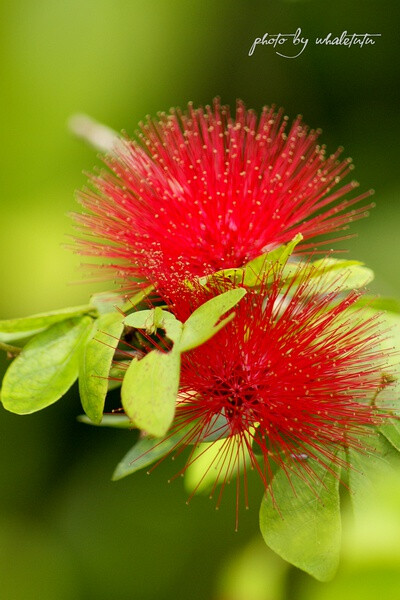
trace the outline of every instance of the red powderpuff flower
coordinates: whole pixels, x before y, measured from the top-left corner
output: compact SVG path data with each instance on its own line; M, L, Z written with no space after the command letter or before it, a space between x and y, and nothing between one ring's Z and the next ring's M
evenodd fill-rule
M109 169L91 177L91 187L80 194L79 199L88 213L75 216L85 237L79 241L79 251L84 254L107 257L117 278L154 281L154 273L165 280L172 272L187 277L204 275L228 267L239 267L275 246L290 241L299 231L306 242L297 249L303 251L341 238L336 236L324 242L316 242L314 238L322 234L335 234L347 228L350 221L363 217L372 205L351 209L353 205L369 196L371 191L352 198L345 198L358 184L353 181L339 185L352 168L351 159L339 160L342 148L326 158L325 147L316 144L320 131L309 130L298 116L290 127L281 110L265 107L259 117L251 110L246 110L242 102L238 102L235 117L216 99L211 107L194 109L190 103L186 112L171 109L170 114L160 113L157 122L149 118L142 126L136 140L124 139L117 143L113 155L103 159Z
M340 280L328 283L326 277L312 278L309 270L299 270L293 284L288 287L279 276L258 292L251 288L235 308L236 317L204 345L182 355L181 383L176 423L172 434L184 432L180 445L196 444L205 439L226 439L211 463L223 484L248 463L258 471L267 490L274 464L282 465L289 475L291 470L313 473L313 464L329 465L331 461L341 462L336 453L340 447L364 448L358 437L370 427L380 422L382 415L375 406L374 398L382 386L382 374L386 367L387 355L379 347L382 336L379 318L365 318L363 309L351 308L360 295L352 290L344 296L340 291ZM198 286L189 303L187 297L175 301L175 315L183 321L197 305L208 299L211 292ZM218 291L223 291L224 285L218 283Z

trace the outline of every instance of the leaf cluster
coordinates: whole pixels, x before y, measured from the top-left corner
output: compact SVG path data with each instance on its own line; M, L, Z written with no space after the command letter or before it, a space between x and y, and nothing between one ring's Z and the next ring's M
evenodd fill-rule
M278 270L289 293L296 288L300 273L318 282L322 278L338 290L361 288L371 281L373 273L359 262L327 258L315 261L300 262L291 258L292 252L303 236L298 235L289 244L281 246L255 259L240 269L226 269L198 281L205 287L220 279L232 282L232 289L213 297L194 311L185 322L180 322L170 311L147 300L154 290L151 285L127 301L117 294L106 300L99 294L89 304L0 322L0 348L6 351L12 360L2 383L1 400L6 409L17 414L27 414L43 409L60 399L77 379L84 414L79 420L93 425L142 430L138 440L117 466L112 478L120 479L159 460L181 445L197 444L186 472L186 487L191 492L209 491L217 479L214 456L230 432L226 420L221 414L210 426L209 431L197 434L196 422L177 427L175 412L179 394L181 355L203 344L235 318L234 308L246 293L246 287L268 286ZM314 459L310 469L276 468L261 504L260 527L266 543L282 557L321 580L331 579L337 567L340 547L340 514L339 481L346 478L355 513L376 472L391 465L400 450L400 427L397 414L393 412L372 438L364 442L365 452L360 454L346 449L347 455L329 464ZM362 296L354 308L362 307L372 315L385 310L384 319L395 332L400 346L400 307L396 302ZM104 414L107 392L120 385L123 414ZM382 373L382 385L372 400L385 409L385 390L391 377Z

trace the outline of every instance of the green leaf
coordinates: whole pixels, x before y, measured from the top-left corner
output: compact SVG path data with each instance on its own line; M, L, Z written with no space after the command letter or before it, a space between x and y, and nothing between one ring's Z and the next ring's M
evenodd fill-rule
M386 367L387 373L383 373L384 377L400 378L400 363L399 359L400 345L400 315L395 312L387 311L382 312L380 308L373 307L368 304L364 306L360 298L356 303L349 307L349 310L353 310L359 316L360 320L365 321L370 318L375 318L379 314L378 320L382 334L381 340L378 340L377 347L385 354L386 360ZM379 394L379 400L383 395Z
M160 328L164 330L169 338L175 343L179 342L182 332L182 323L176 319L174 315L158 307L154 309L138 311L127 316L124 320L125 325L135 328L141 329L145 329L148 334L153 334Z
M219 295L206 302L193 312L183 325L183 330L180 345L181 353L194 348L204 343L214 335L231 320L234 318L234 314L229 315L226 319L218 322L222 315L235 306L241 299L246 294L246 290L242 288L235 288Z
M113 480L118 480L131 474L141 469L150 465L170 452L180 445L191 428L191 426L182 428L176 432L168 435L159 440L155 440L148 437L141 438L123 458L117 466L112 477Z
M23 345L30 340L28 339L31 338L35 335L41 331L43 331L44 327L38 329L26 331L18 331L11 333L0 332L0 341L4 343L15 342L22 342L22 346Z
M198 444L194 450L190 457L190 461L185 470L184 482L185 488L189 493L207 493L211 491L217 483L221 484L228 483L244 471L245 465L243 458L243 440L238 436L233 436L228 439L224 438L211 442ZM250 456L246 451L246 466L250 466ZM237 457L239 462L237 462L233 457Z
M222 482L225 478L230 479L233 472L227 472L227 466L226 455L223 451L224 444L228 444L225 438L214 442L206 443L202 443L196 446L190 458L190 462L185 469L184 483L186 491L190 493L207 493L211 490L218 480ZM228 460L228 466L230 466L232 471L232 465Z
M115 311L117 307L122 308L126 302L126 298L118 293L112 292L102 292L93 295L90 300L90 304L96 309L99 315L116 312Z
M387 373L382 374L387 377L400 378L400 363L399 359L400 345L400 315L389 311L382 312L379 310L365 306L360 313L364 320L376 317L377 311L379 314L379 322L381 326L382 338L379 342L378 348L382 350L386 357L386 367ZM353 308L358 308L356 303ZM382 398L383 392L378 398Z
M314 460L309 466L315 474L313 477L303 469L301 476L293 472L288 474L281 468L271 482L271 489L267 491L262 501L260 513L260 528L266 544L283 558L321 581L329 581L334 575L338 566L341 535L341 527L339 497L339 476L338 467L333 463L323 466Z
M62 309L34 315L22 318L13 319L0 321L0 340L4 342L20 339L33 335L55 323L74 317L90 313L95 313L95 307L88 305Z
M219 279L223 280L227 279L234 283L238 285L242 284L244 276L244 268L228 268L216 272L206 276L201 277L198 281L202 286L206 287L210 281L214 281ZM186 285L191 289L194 287L190 281L186 281Z
M386 334L380 345L387 355L387 364L388 374L396 378L400 378L400 363L399 359L400 345L400 315L390 312L381 313L380 319L379 319L382 324L382 330L387 329ZM375 311L368 310L373 315ZM367 314L368 309L366 308L364 314Z
M368 285L374 278L374 273L371 269L364 266L358 261L352 261L340 260L329 258L325 258L313 262L310 266L312 277L318 277L323 276L324 285L337 282L338 289L343 290L358 288Z
M126 313L141 303L144 299L148 297L154 289L154 285L150 285L136 293L133 297L129 298L126 302L122 307L122 312Z
M197 443L200 441L205 443L208 442L213 442L229 436L231 431L229 423L226 417L222 414L218 415L210 421L206 429L203 428L200 438L194 438L193 443Z
M357 260L337 259L325 257L317 260L309 264L307 263L301 263L305 266L308 266L311 273L315 276L320 276L314 272L316 271L331 272L345 270L351 267L365 266L363 262Z
M325 258L310 263L302 262L287 263L283 268L282 275L285 283L285 287L291 286L290 294L297 288L296 283L302 281L306 277L310 279L322 278L323 284L325 289L331 285L338 291L363 287L373 280L374 274L372 270L364 266L360 261ZM321 293L317 287L309 289L311 293Z
M257 257L241 268L224 269L206 277L200 278L200 283L206 286L210 280L219 278L228 279L237 284L243 284L249 287L258 287L262 280L264 284L272 281L279 269L271 271L271 266L276 265L282 269L282 276L286 285L293 284L293 279L307 276L311 278L317 278L323 276L326 285L337 282L339 290L343 290L363 287L369 284L374 278L374 274L372 270L364 266L362 262L354 260L347 260L328 258L319 259L311 263L298 261L288 262L297 244L303 239L302 234L297 234L290 243L280 246L269 252ZM400 312L400 305L395 301L391 301L391 309ZM270 271L268 278L264 276Z
M179 385L180 367L180 353L175 348L167 353L162 353L156 350L149 352L142 360L133 359L126 373L122 384L121 395L123 407L126 413L136 427L155 437L162 437L167 432L173 421Z
M104 427L108 427L132 430L134 426L130 420L126 415L122 414L105 414L100 423L96 423L91 420L87 415L79 415L76 419L80 422L94 426Z
M199 280L202 285L206 285L210 280L219 278L228 279L236 284L242 284L251 287L259 286L262 280L265 284L264 274L270 270L272 265L277 265L282 266L286 264L296 246L303 238L302 234L297 234L289 243L280 246L269 252L262 254L251 261L241 268L230 268L219 271L209 276L204 277ZM272 273L271 278L274 276Z
M364 454L351 449L348 450L348 458L350 466L348 470L350 496L353 508L355 518L362 514L366 505L366 501L373 495L377 485L386 475L394 474L395 470L398 470L400 461L398 453L384 437L378 433L376 433L363 440L367 451Z
M400 452L400 424L399 417L397 417L392 419L388 419L384 424L379 427L379 430L398 452Z
M82 349L79 369L79 388L82 406L88 417L96 423L101 421L106 397L108 389L108 378L115 350L123 330L123 316L118 312L104 314L97 319L94 324L94 330L91 337L86 343Z
M151 464L168 453L175 448L183 444L190 445L199 441L199 436L201 432L196 421L184 425L175 423L171 429L172 433L167 434L165 437L155 440L152 438L144 437L139 440L121 461L114 472L113 479L117 480L137 471ZM213 440L214 435L227 436L226 425L226 419L218 417L211 425L202 439ZM118 421L114 422L116 415L105 415L100 426L112 426L124 428L133 428L129 418L124 415L118 415ZM79 420L85 423L92 424L86 416L82 415Z
M354 305L354 307L359 307L363 306L372 310L381 311L386 311L396 313L400 313L400 303L397 299L391 298L368 296L370 295L365 295L360 298L357 301Z
M245 265L244 270L244 284L250 286L255 286L259 284L264 272L268 272L271 266L275 264L281 266L285 265L293 252L295 247L302 241L303 237L299 232L288 244L279 246L279 247L254 259Z
M10 411L19 414L28 414L39 410L55 402L71 387L78 375L79 356L81 349L92 327L93 320L89 317L83 317L66 320L56 323L34 337L25 347L21 353L11 364L4 377L2 391L2 401L5 408Z

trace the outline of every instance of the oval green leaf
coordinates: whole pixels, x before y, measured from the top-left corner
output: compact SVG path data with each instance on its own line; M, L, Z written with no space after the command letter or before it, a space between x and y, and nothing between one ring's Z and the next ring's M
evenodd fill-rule
M303 240L303 236L299 233L287 244L282 245L264 254L257 257L245 265L244 270L244 277L243 284L250 286L258 286L264 275L271 269L271 265L278 265L281 267L286 264L293 252L296 246Z
M125 305L126 301L125 297L115 292L101 292L93 295L90 300L90 304L96 309L99 315L102 315L108 313L114 313L117 307L121 308Z
M366 451L362 453L349 449L348 453L349 467L348 471L349 479L349 490L355 518L357 520L363 513L367 502L373 495L377 485L385 476L393 474L399 468L400 460L398 453L386 439L378 433L365 438L365 445Z
M394 298L381 297L377 297L365 295L359 298L355 304L355 306L364 306L372 310L381 311L386 311L394 313L400 313L400 301Z
M102 416L109 383L108 378L115 350L123 330L123 315L117 312L103 314L95 322L92 337L88 340L82 349L79 370L79 388L82 406L88 417L95 423L100 423Z
M152 351L140 360L134 359L127 370L122 384L121 393L122 403L126 413L136 427L145 431L150 435L156 437L161 437L166 434L173 421L179 385L180 369L180 353L175 348L168 353L162 353L156 350Z
M3 405L7 410L19 414L28 414L42 409L58 400L71 387L78 375L79 356L81 348L90 332L93 322L90 317L69 319L53 325L33 338L25 347L21 353L11 364L4 377L1 397Z
M384 437L388 440L397 451L400 452L400 422L399 417L394 417L396 418L389 419L382 425L379 428L380 433L382 433Z
M241 447L243 443L239 436L233 436L229 438L224 438L211 442L198 444L190 456L190 461L185 470L184 481L184 485L187 492L191 494L195 493L198 494L213 492L217 484L223 485L229 483L243 472L244 469L250 467L250 457L248 453L244 453L247 458L243 459L243 448ZM236 455L237 460L233 459ZM232 458L227 459L228 456Z
M96 313L95 307L88 305L84 305L47 312L20 318L0 321L0 337L1 341L8 341L12 339L17 339L31 335L55 323L66 320L70 318L90 313ZM3 340L3 334L8 338Z
M190 457L190 463L186 466L184 478L184 484L185 488L188 493L208 493L219 480L222 482L224 478L229 480L232 476L232 464L228 461L229 472L228 470L225 458L224 447L228 443L226 439L222 439L209 443L202 443L196 446ZM233 466L235 472L235 464Z
M154 289L154 285L150 285L136 293L133 297L129 298L122 307L122 311L125 313L129 312L133 308L140 304L143 300L149 296Z
M210 280L227 279L238 285L243 284L249 287L255 287L260 285L261 281L265 282L265 274L270 270L272 265L277 265L281 267L285 265L292 254L295 247L302 241L303 237L299 232L288 244L281 245L271 251L258 256L246 264L241 268L230 268L218 271L208 276L203 277L199 279L200 284L206 286ZM271 280L275 275L271 274Z
M339 497L339 474L337 465L331 463L326 467L313 460L312 469L315 475L311 477L304 469L301 475L293 473L287 474L280 468L271 482L271 487L262 500L260 514L260 529L266 544L279 555L289 562L321 581L329 581L334 575L338 566L341 537L341 527Z
M289 292L291 296L297 288L298 283L306 277L309 279L315 279L320 278L326 290L331 285L337 291L364 287L370 283L374 278L374 274L372 270L364 266L362 262L354 260L347 260L328 258L324 258L311 263L301 262L288 262L284 267L282 271L282 277L285 283L285 287L290 286ZM317 285L315 288L311 288L311 293L321 293Z
M329 283L337 283L337 290L357 289L368 285L374 278L374 273L370 268L366 267L361 263L357 261L348 261L329 258L326 258L313 262L310 266L312 277L323 277L324 285L329 285Z
M220 322L218 322L222 315L235 306L243 297L246 293L246 290L242 288L235 288L219 295L207 301L194 311L186 321L183 326L182 336L180 342L180 351L184 352L194 348L204 343L214 335L234 317L234 313Z
M146 467L150 465L170 452L179 446L187 435L192 426L181 428L176 432L157 440L147 437L141 438L122 459L117 466L112 477L113 480L118 480Z

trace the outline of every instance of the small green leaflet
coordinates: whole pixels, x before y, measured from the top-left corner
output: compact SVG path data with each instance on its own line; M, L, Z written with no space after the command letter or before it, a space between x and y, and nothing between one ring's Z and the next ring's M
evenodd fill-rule
M0 341L4 343L15 342L21 342L22 345L26 343L31 338L35 335L41 331L43 331L44 327L34 330L24 331L17 331L8 333L0 331Z
M396 416L391 419L387 419L385 423L379 427L379 430L398 452L400 452L400 421L399 416Z
M21 353L11 364L4 377L1 398L4 406L7 410L19 414L25 414L34 412L46 407L56 401L71 387L78 375L79 356L83 345L91 330L93 321L89 316L77 317L54 324L44 331L36 335L25 347Z
M199 429L197 424L194 422L183 426L175 423L170 433L160 439L156 440L147 436L140 439L123 458L117 466L114 472L112 479L117 480L127 476L153 463L175 449L184 444L188 445L194 443L198 438ZM119 425L116 421L116 415L109 415L104 417L101 426L127 427L132 425L128 419L122 420L122 415L118 417ZM81 416L79 420L86 423L90 423L86 416Z
M116 307L120 309L122 313L127 313L141 302L154 290L154 286L150 285L136 293L136 294L127 300L126 296L124 296L116 292L109 292L94 294L89 302L97 311L100 315L112 312L115 312Z
M206 277L200 278L200 283L206 286L210 280L219 278L228 279L237 284L242 284L251 287L258 287L262 280L265 284L264 275L270 270L272 265L277 265L281 267L286 264L294 249L304 238L299 232L288 244L282 245L269 252L262 254L246 264L245 267L224 269ZM268 280L274 278L272 273Z
M400 313L400 302L396 299L393 298L377 297L365 295L357 300L356 306L358 307L363 306L372 310L381 311L387 311L393 313Z
M127 313L133 308L140 304L143 300L149 296L154 289L154 285L150 285L136 293L133 297L129 298L121 308L122 312Z
M227 437L211 442L198 444L190 456L190 461L185 470L184 482L185 488L189 493L209 493L218 484L230 483L230 481L241 474L246 467L250 467L250 457L247 451L243 452L242 441L239 436L233 436L228 439Z
M309 263L297 261L288 261L295 246L300 240L296 238L290 243L258 257L241 268L222 270L200 280L203 285L207 285L210 280L219 278L228 279L237 284L243 284L249 287L256 287L271 282L279 272L279 267L281 268L281 276L286 286L293 286L293 292L296 288L296 280L301 280L305 277L316 279L323 278L324 286L334 285L337 291L359 288L366 286L375 278L372 270L366 267L360 261L325 258ZM393 300L390 307L399 306ZM271 270L271 266L275 264L278 268Z
M234 318L234 314L229 315L227 318L218 323L219 320L223 314L235 306L246 293L246 290L242 288L235 288L219 295L206 302L193 312L184 324L182 336L180 342L180 351L184 352L194 348L204 343L214 335L231 320Z
M112 477L113 480L118 480L131 474L141 469L150 465L167 454L175 448L179 446L182 441L187 435L192 426L181 428L177 431L157 440L148 437L144 437L139 440L123 458L117 466Z
M155 333L160 328L164 329L167 335L174 343L173 349L167 353L153 350L140 360L134 359L129 366L124 377L121 390L122 403L125 411L136 427L143 430L156 437L161 437L167 432L172 423L174 417L176 400L179 386L180 364L179 340L182 332L182 324L170 313L157 308L152 310L146 310L133 313L124 319L125 325L146 330L150 334Z
M108 378L115 350L123 330L123 316L118 311L101 315L95 322L91 337L86 343L82 349L80 360L79 373L79 388L82 406L88 417L95 423L100 423L102 416L106 396L108 389Z
M168 354L153 350L140 360L134 359L129 366L123 380L121 392L122 403L126 413L136 427L144 430L155 437L161 437L167 432L174 418L176 399L178 393L180 370L180 354L178 345L182 330L182 325L172 314L159 309L146 310L135 312L125 318L124 323L128 326L145 330L150 334L155 333L157 329L162 328L174 343L173 348Z
M99 293L93 295L90 300L90 304L96 309L99 315L115 312L117 307L121 308L126 303L126 298L117 293L113 292L105 292Z
M313 262L309 267L312 278L323 277L324 285L328 285L329 282L337 283L338 289L343 290L365 287L374 279L374 274L372 270L364 266L362 262L356 261L341 260L330 258L324 258Z
M263 277L263 274L268 272L272 265L279 265L280 268L287 263L295 248L302 240L303 236L299 233L287 244L280 246L277 248L254 259L245 265L244 270L244 284L250 286L258 286Z
M194 438L193 443L205 442L203 443L213 442L229 436L231 431L228 419L222 414L220 414L213 417L206 427L202 426L201 429L201 434L198 438Z
M176 400L179 386L180 364L180 354L178 350L174 349L167 353L163 353L156 350L149 352L142 360L133 359L126 373L122 384L121 393L122 403L126 413L136 427L145 431L155 437L162 437L168 430L172 423L174 417Z
M62 309L20 318L0 321L0 341L6 342L25 338L33 335L55 323L74 317L82 315L96 312L95 307L88 305Z
M261 503L260 516L260 529L266 544L283 558L321 581L329 581L334 575L338 566L341 538L341 527L339 497L339 469L333 462L324 467L314 460L309 465L313 472L314 477L304 470L300 476L292 471L287 474L280 468L271 482L271 489L267 491Z
M348 470L349 478L349 488L355 519L358 519L363 513L366 503L373 496L375 487L387 474L392 474L399 469L400 463L400 458L398 453L384 437L378 433L375 433L364 440L366 449L365 453L357 452L351 449L348 450L348 458L350 466Z
M190 461L185 470L184 483L186 491L190 493L209 493L218 480L221 484L225 477L229 479L232 477L232 469L228 470L228 465L233 466L226 460L226 454L223 447L228 443L226 439L222 439L209 443L202 443L196 446L190 457Z
M297 289L297 282L303 281L305 277L321 281L326 291L331 285L333 289L338 292L350 289L357 289L369 284L374 279L374 274L372 270L364 266L362 262L351 260L340 260L329 258L325 258L310 263L300 262L287 263L282 270L282 277L286 287L290 286L290 295ZM311 294L316 293L320 293L321 289L317 285L309 291Z

